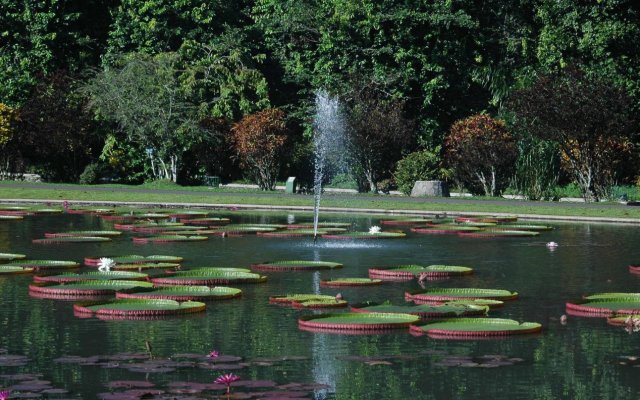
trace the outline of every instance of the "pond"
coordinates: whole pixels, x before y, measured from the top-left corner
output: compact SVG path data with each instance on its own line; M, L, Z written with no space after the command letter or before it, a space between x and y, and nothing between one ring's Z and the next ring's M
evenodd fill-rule
M107 243L32 244L33 239L42 238L46 232L111 229L113 224L94 215L62 215L27 216L23 221L2 221L0 225L0 252L23 253L31 259L71 260L81 262L87 256L139 255L164 254L184 257L183 267L246 267L258 262L297 259L342 262L345 268L323 271L261 272L269 277L267 283L232 285L243 290L241 298L208 303L206 313L152 320L106 320L75 317L72 301L37 299L27 294L33 275L0 276L0 322L3 332L0 342L0 388L13 387L18 398L21 386L48 385L48 398L98 399L98 393L121 392L118 381L149 381L166 394L148 398L226 398L221 390L196 391L194 384L210 384L222 373L233 373L241 377L230 398L398 399L403 398L438 399L449 398L482 399L631 398L640 388L634 361L619 357L640 356L639 334L628 334L623 328L607 325L604 318L569 317L561 324L566 302L594 292L637 292L639 276L629 273L627 266L637 262L640 231L637 227L601 224L551 224L555 229L534 238L464 238L453 235L421 235L408 232L407 238L384 240L319 240L315 246L311 238L219 237L192 243L134 244L129 232ZM369 335L345 335L299 331L297 318L314 312L269 304L269 296L297 293L339 294L351 303L388 300L395 304L404 304L404 291L421 289L416 281L388 282L378 286L343 288L319 288L319 281L344 277L366 277L369 268L406 264L447 264L473 267L474 275L426 282L426 287L469 287L506 289L519 292L520 298L490 312L490 316L543 323L543 333L488 340L448 340L412 336L406 331ZM226 213L237 223L282 223L312 220L310 215ZM351 222L358 231L380 224L380 216L322 216L320 220ZM219 362L208 362L205 356L214 349L220 352ZM552 240L560 245L552 251L544 244ZM156 364L146 363L149 348Z

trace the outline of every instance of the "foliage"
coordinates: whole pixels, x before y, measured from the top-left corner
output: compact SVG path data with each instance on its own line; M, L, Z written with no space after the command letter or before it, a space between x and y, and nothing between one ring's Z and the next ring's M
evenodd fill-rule
M517 155L516 139L507 131L505 122L483 114L478 114L453 123L445 142L445 158L447 163L453 170L455 177L467 187L472 193L493 196L499 195L507 186L512 175Z
M253 179L262 190L274 190L276 180L280 166L280 161L284 151L284 146L287 140L287 132L284 111L277 109L267 109L262 111L246 116L233 126L232 133L236 152L242 167L248 169Z
M517 158L514 180L514 184L519 193L524 195L530 200L536 200L545 199L550 200L557 197L556 188L559 179L560 169L560 154L559 149L556 143L531 137L523 137L518 142L518 160Z
M101 176L102 168L102 164L94 162L87 165L84 170L80 175L78 181L79 184L94 184L98 183Z
M102 70L89 82L85 89L91 96L91 105L102 118L115 122L130 140L143 147L148 159L154 179L168 179L176 181L183 151L200 131L195 107L185 99L179 84L177 65L179 61L176 55L171 53L164 53L153 57L140 54L130 54L119 60L118 66Z
M431 151L426 149L418 151L409 154L399 161L398 161L394 175L398 188L403 194L410 195L415 182L419 180L440 180L448 177L449 171L443 168L440 155L441 151L441 147L437 147Z
M16 126L19 121L19 117L16 110L0 102L0 176L5 176L13 172L17 172L14 168L15 150L12 145L15 143L14 137Z
M151 175L146 165L146 155L143 147L128 140L124 135L115 133L109 133L106 137L99 159L108 166L109 172L106 172L115 182L138 184L142 182Z
M50 1L28 0L19 1L9 0L0 0L0 15L2 15L2 26L0 30L0 82L0 100L17 107L27 100L30 92L39 82L40 76L53 74L58 70L65 70L75 74L86 68L97 64L104 50L107 33L111 21L110 9L116 4L116 0Z
M201 134L196 136L183 155L184 166L180 172L180 181L186 183L201 183L203 176L208 175L222 176L224 171L231 171L232 161L232 154L219 149L227 149L232 147L230 132L231 126L228 120L224 118L205 118L199 122Z
M99 131L87 110L87 99L76 91L77 82L63 71L59 71L42 80L34 89L27 100L19 110L20 122L17 128L19 135L14 135L16 148L21 156L27 160L45 180L75 182L86 166L97 154L100 146L98 135Z
M568 68L559 74L540 77L533 86L515 92L510 102L510 106L516 113L520 124L536 137L556 142L561 150L563 163L582 190L583 197L588 201L606 198L608 189L615 181L616 167L627 159L631 148L630 137L633 127L631 115L631 100L624 91L607 82L591 78L576 68Z
M347 119L350 150L350 155L353 161L355 174L361 190L377 191L377 183L381 180L390 178L396 162L402 157L403 153L412 147L415 141L414 122L404 117L404 102L387 98L381 88L370 86L360 87L356 86L349 100Z

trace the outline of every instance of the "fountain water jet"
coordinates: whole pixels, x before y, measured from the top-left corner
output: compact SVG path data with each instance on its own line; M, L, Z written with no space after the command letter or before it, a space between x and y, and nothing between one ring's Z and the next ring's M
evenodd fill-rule
M345 144L345 124L344 119L340 111L338 98L330 95L322 89L316 92L315 106L316 112L313 123L314 129L314 134L313 138L314 144L314 220L314 244L317 240L320 202L322 191L322 182L326 174L329 161L338 164L343 164L345 158L344 154ZM342 153L338 152L342 149Z

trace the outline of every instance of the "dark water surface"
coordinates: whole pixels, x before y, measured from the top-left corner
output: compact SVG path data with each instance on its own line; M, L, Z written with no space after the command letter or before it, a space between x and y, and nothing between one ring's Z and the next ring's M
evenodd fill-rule
M48 232L88 229L111 229L112 225L96 217L77 215L25 217L23 221L0 223L0 252L24 253L31 259L83 260L85 256L169 254L185 257L184 267L218 266L246 267L255 262L294 259L337 261L346 266L337 271L268 273L268 283L236 286L244 291L241 299L209 303L207 311L201 315L150 321L107 321L74 317L73 302L30 298L27 288L33 276L0 276L0 346L10 354L26 355L30 360L26 366L0 366L0 374L39 373L55 387L69 389L69 394L50 397L95 399L98 393L110 391L104 385L118 379L150 380L159 384L181 380L210 383L222 372L193 368L163 373L130 372L123 369L53 362L64 355L92 356L145 351L145 340L152 344L154 355L162 360L178 353L207 353L213 349L248 360L296 355L296 359L251 365L233 372L248 380L272 380L278 383L325 383L330 388L315 390L309 398L364 399L516 399L635 399L640 388L639 368L619 364L618 356L640 356L640 334L628 334L621 328L608 326L604 319L569 317L566 326L559 322L567 301L593 292L637 292L640 277L628 273L627 265L639 262L640 228L598 224L552 224L556 229L533 239L480 239L441 235L409 235L406 239L370 241L320 241L315 247L310 239L273 239L250 236L235 238L214 238L198 243L134 245L128 233L110 243L35 245L30 242ZM303 332L297 328L297 317L308 312L268 304L269 295L317 292L319 280L341 277L365 277L369 267L408 264L461 264L476 269L473 276L428 282L426 286L496 288L518 291L521 298L490 314L494 316L543 323L543 334L494 340L459 341L414 337L405 332L362 336ZM415 281L371 287L320 290L324 295L340 293L351 303L368 300L404 303L404 290L420 289ZM486 368L468 363L456 366L450 361L470 357L477 361L488 355L522 359L513 365ZM237 222L286 222L286 215L235 216ZM379 224L379 217L341 217L340 221L352 221L360 231ZM561 244L554 252L544 246L548 240ZM215 392L195 395L215 399ZM310 216L296 215L297 220L310 221ZM0 387L8 387L12 382L0 380ZM250 391L239 387L236 392Z

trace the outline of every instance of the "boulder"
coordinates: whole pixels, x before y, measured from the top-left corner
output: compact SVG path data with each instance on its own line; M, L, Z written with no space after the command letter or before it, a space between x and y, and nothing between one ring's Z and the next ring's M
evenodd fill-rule
M443 181L416 181L410 195L412 197L422 197L426 196L433 197L448 197L450 196L447 184Z

